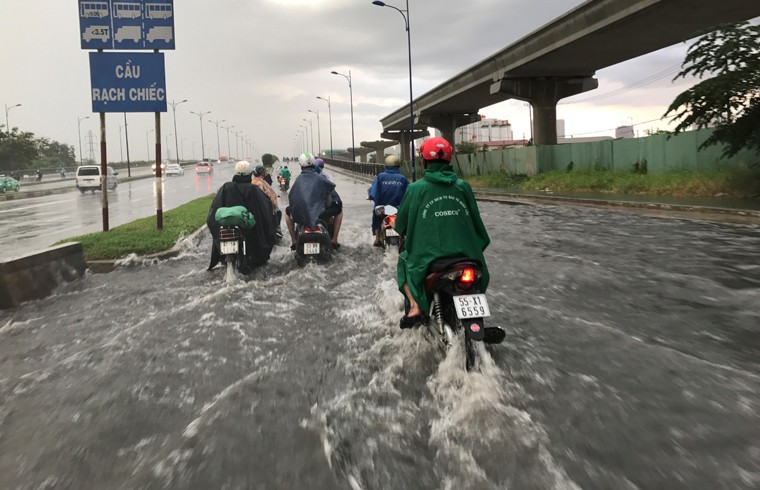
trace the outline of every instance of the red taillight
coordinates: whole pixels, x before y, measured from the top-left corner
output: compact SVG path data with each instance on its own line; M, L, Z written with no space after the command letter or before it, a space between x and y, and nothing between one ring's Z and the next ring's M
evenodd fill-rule
M386 218L387 222L388 225L392 226L394 225L396 220L396 216L395 215L391 215Z
M476 278L474 269L470 268L467 268L463 270L459 280L459 282L463 283L470 284L474 282Z

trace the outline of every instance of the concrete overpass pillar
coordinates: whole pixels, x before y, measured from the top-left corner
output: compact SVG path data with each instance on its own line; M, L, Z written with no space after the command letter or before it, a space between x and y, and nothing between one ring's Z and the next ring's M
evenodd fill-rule
M481 121L481 117L476 111L469 114L427 114L419 116L419 121L426 125L434 127L441 131L442 137L448 141L453 147L455 142L455 133L457 128L476 122Z
M379 140L378 141L368 142L362 142L360 143L362 147L370 148L371 150L376 152L377 156L377 163L382 164L384 163L384 153L385 149L396 145L399 142L395 141Z
M503 79L493 84L490 90L491 94L501 93L508 95L512 98L529 102L534 109L533 124L533 139L535 145L557 145L556 114L556 107L558 100L598 88L598 80L590 77L581 77L579 78L521 78Z
M381 134L381 137L386 139L398 141L401 148L401 156L403 161L409 162L412 160L410 154L410 144L409 135L410 131L406 130L402 130L398 131L386 131ZM419 130L415 131L413 137L415 140L429 135L430 133L426 130Z
M360 156L360 162L363 163L367 163L367 155L372 152L374 151L374 150L370 148L358 147L357 148L353 148L356 154ZM352 148L350 148L346 149L350 152L352 151Z

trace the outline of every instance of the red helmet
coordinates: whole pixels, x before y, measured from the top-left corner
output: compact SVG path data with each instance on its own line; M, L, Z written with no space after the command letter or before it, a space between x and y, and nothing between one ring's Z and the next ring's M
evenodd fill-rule
M423 159L428 161L435 160L443 160L447 162L451 160L453 152L452 146L450 144L446 139L439 137L435 137L425 140L422 144L419 151L420 155Z

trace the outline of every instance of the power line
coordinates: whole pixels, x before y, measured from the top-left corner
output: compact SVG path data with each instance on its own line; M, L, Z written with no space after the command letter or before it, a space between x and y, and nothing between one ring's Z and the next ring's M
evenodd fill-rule
M570 137L596 134L601 132L617 130L617 126L613 128L606 129L594 131L582 133L573 133ZM663 120L660 118L651 120L640 122L629 125L631 127Z
M561 102L557 105L565 105L590 102L602 100L620 95L657 81L669 76L673 75L680 70L681 64L679 63L668 68L637 81L612 91L588 97L570 101Z

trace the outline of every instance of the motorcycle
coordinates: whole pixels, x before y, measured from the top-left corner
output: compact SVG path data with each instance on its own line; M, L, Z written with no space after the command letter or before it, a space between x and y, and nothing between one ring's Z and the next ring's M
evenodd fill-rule
M377 216L382 216L383 220L378 229L377 233L380 233L380 239L385 246L387 248L391 246L401 247L401 236L394 230L393 226L396 219L396 215L398 211L396 207L388 205L379 205L374 208L374 211Z
M499 327L485 327L484 318L491 315L485 294L480 293L478 286L482 275L482 265L478 260L467 258L449 258L435 261L429 267L425 282L425 291L432 299L430 309L430 318L427 324L428 330L444 352L452 345L461 331L465 350L465 367L468 372L476 367L478 344L499 344L505 339L505 331Z
M244 237L243 231L239 226L221 225L219 231L219 242L220 262L226 267L228 278L235 269L242 273L246 273L249 269L246 258L246 243Z
M280 190L284 192L288 190L289 188L289 181L283 177L282 176L278 176Z
M333 248L331 241L333 219L326 221L320 218L314 227L307 227L296 223L296 260L299 266L303 266L308 260L324 261L328 260Z

